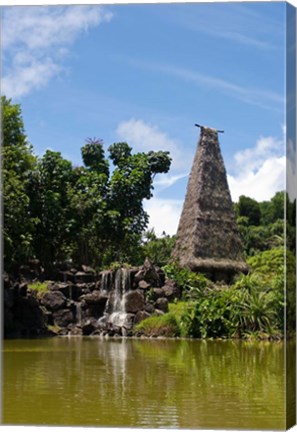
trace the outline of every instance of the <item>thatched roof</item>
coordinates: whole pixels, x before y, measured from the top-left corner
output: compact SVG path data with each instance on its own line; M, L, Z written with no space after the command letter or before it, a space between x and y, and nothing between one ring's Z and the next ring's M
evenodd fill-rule
M218 130L201 127L201 134L188 183L186 196L180 220L176 238L176 244L172 256L183 267L187 267L195 271L199 271L211 274L216 279L225 275L230 276L238 272L247 272L247 266L244 260L242 243L237 227L223 159L221 153L218 138Z

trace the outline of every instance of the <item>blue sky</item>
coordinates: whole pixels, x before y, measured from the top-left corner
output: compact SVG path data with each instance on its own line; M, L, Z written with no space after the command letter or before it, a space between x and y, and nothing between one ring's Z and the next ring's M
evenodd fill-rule
M7 7L2 10L3 29L2 34L2 92L22 106L26 131L36 153L41 156L47 148L57 151L77 165L81 164L80 149L87 137L103 138L106 148L116 141L127 141L135 151L169 150L174 160L169 174L156 177L154 198L144 205L151 216L150 226L154 226L157 232L175 233L185 193L188 176L196 148L199 132L194 122L225 130L220 136L221 148L227 169L230 189L234 201L242 194L261 200L268 199L284 187L285 61L285 3L281 2L253 3L149 4L95 6Z

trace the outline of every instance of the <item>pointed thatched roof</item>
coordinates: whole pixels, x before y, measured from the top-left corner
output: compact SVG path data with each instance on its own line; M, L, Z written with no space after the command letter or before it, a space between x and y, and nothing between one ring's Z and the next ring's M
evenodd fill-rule
M218 141L218 130L201 127L201 134L188 183L186 196L176 236L176 244L172 256L183 267L187 267L195 271L203 272L214 279L228 279L238 272L247 272L247 266L243 257L243 248L237 226L227 179L226 172Z

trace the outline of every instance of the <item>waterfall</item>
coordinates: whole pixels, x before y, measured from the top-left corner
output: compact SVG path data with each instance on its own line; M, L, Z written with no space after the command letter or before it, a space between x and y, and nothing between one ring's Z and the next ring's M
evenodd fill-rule
M112 292L109 297L106 307L106 312L110 311L110 314L108 318L108 322L117 327L123 328L127 322L127 314L125 308L125 295L131 288L131 273L129 269L121 268L116 271L114 281L114 288Z
M76 323L79 325L81 325L82 317L81 308L81 304L82 303L78 302L76 304Z
M106 270L101 273L102 276L101 281L101 286L100 288L103 294L107 294L111 289L113 281L113 272L110 270Z

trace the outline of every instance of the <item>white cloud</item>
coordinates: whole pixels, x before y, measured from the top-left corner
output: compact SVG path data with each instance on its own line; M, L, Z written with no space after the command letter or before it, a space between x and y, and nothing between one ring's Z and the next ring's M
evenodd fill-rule
M2 81L2 89L4 94L9 97L15 97L17 98L28 94L31 90L40 88L47 84L50 79L60 71L60 67L49 58L40 61L33 59L26 64L19 65L15 65L13 71L4 77Z
M259 201L268 200L278 191L285 189L285 171L286 159L284 155L283 140L278 140L272 137L261 137L253 148L248 148L236 153L234 157L236 166L234 175L228 175L228 181L233 201L238 201L239 195L246 195Z
M228 180L232 198L233 201L238 201L239 196L242 195L248 196L259 201L263 201L271 199L277 191L284 190L285 159L285 156L277 158L272 157L266 160L256 172L244 170L244 175L232 176L228 174Z
M121 122L117 129L117 133L120 139L127 142L137 151L144 151L146 152L151 150L156 151L160 150L169 151L172 158L172 163L171 170L188 169L190 164L191 156L189 158L187 153L181 147L177 140L170 138L166 133L161 131L158 126L149 124L140 119L131 118L130 120Z
M178 200L162 199L154 197L147 201L144 202L144 208L148 213L150 217L149 224L149 228L153 228L158 236L162 235L163 231L170 235L175 235L177 231L180 216L182 208L183 202L182 200Z
M51 78L63 70L61 63L68 53L68 48L82 33L86 33L90 28L111 20L112 14L99 6L78 6L66 7L60 6L58 7L15 7L5 8L3 12L2 33L3 63L4 76L2 82L2 92L9 97L21 97L47 84Z

